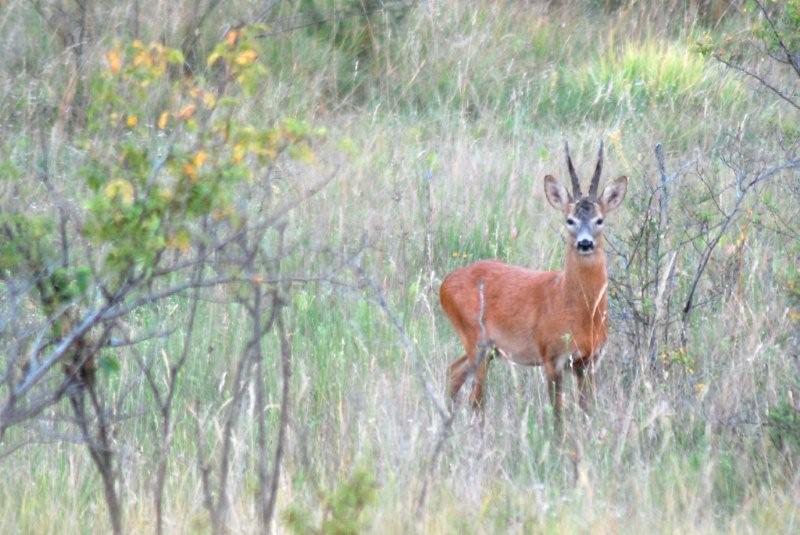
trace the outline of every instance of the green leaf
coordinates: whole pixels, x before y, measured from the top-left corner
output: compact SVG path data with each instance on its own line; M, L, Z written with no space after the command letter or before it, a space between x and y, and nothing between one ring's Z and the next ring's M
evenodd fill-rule
M95 192L99 190L106 180L106 171L96 162L91 162L80 169L79 173L83 178L88 186Z
M81 267L76 271L75 280L78 290L80 294L85 294L88 288L91 277L91 270L87 267Z
M119 373L121 366L119 361L116 356L110 355L104 355L99 359L98 364L99 368L107 375L113 375Z
M179 49L170 48L166 50L165 56L167 61L172 64L183 64L185 61L184 56Z

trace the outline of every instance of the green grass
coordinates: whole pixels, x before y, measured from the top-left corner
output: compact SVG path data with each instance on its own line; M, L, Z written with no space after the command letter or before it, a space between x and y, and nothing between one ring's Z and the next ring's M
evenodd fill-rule
M672 165L693 157L719 181L731 178L717 160L746 112L746 136L766 155L777 148L766 136L778 124L791 135L795 120L732 74L692 52L693 29L660 18L658 6L608 12L573 2L549 12L539 5L463 1L414 9L394 26L377 19L378 45L354 57L354 45L311 27L268 41L271 81L246 114L300 116L328 129L328 142L319 147L320 158L342 161L336 182L291 215L291 223L309 231L309 250L320 243L355 244L365 232L371 244L364 265L388 296L417 352L406 355L396 330L362 291L312 284L292 292L290 314L295 371L292 382L293 410L277 512L297 507L320 520L325 496L345 495L342 482L366 469L378 485L364 515L368 532L491 533L792 532L799 526L797 450L780 450L770 438L765 414L792 422L785 396L796 374L785 354L798 323L787 316L786 282L778 274L792 271L779 236L752 225L743 254L742 290L700 308L689 330L692 366L672 365L663 376L636 374L642 356L616 327L598 377L598 400L590 421L568 402L566 444L556 444L542 371L494 363L490 373L485 428L481 431L466 409L460 410L437 467L431 473L428 503L419 515L414 510L440 425L418 380L418 372L443 394L446 366L462 351L438 304L438 284L448 271L478 259L495 258L543 269L559 269L563 256L560 216L543 200L541 180L547 172L565 178L561 143L568 138L580 173L587 177L599 138L606 139L606 178L628 173L631 181L628 203L609 225L612 236L622 238L641 215L632 199L644 200L657 180L652 147L664 142ZM245 342L247 315L237 306L209 301L200 305L197 330L177 394L175 432L167 489L167 532L204 533L210 530L198 482L193 410L204 421L203 438L216 449L235 362ZM61 421L43 429L13 429L7 443L38 434L66 440L30 445L0 463L9 484L0 485L0 533L104 532L108 530L99 479L73 427ZM57 92L61 79L55 44L25 3L14 3L2 43L17 56L2 63L2 73L16 82L0 86L0 114L7 139L0 154L25 172L35 170L31 97ZM152 473L158 418L132 352L121 352L121 370L102 379L129 418L117 435L127 525L132 533L153 530ZM248 396L236 434L231 485L233 530L252 531L256 433ZM137 314L132 327L141 333L184 322L188 300L175 299ZM271 335L264 341L269 426L276 427L280 387L278 344ZM181 352L182 331L139 347L140 355L158 363ZM685 206L704 211L702 184L694 177L677 195L686 203L672 208L677 219ZM722 252L714 257L702 294L714 296L729 261ZM113 35L104 25L102 39L90 52L95 62ZM676 288L686 290L692 265L680 268ZM73 181L67 153L59 168L59 180ZM770 192L777 209L787 210L786 192ZM158 36L162 23L148 14L146 31ZM225 17L213 20L208 39L217 38ZM431 266L424 254L426 234L432 237ZM420 185L430 177L430 206ZM302 250L293 265L305 266ZM30 30L24 38L12 23ZM247 9L236 2L232 14Z

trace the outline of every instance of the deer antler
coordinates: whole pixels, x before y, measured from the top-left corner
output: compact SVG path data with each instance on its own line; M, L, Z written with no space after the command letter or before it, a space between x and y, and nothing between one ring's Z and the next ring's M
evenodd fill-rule
M595 171L591 180L589 191L589 197L596 197L597 193L598 185L602 169L603 159L603 142L601 139L598 155L598 159Z
M573 190L573 196L576 200L581 198L582 196L580 185L580 181L577 175L572 162L569 151L568 143L565 140L565 149L568 169L570 174Z

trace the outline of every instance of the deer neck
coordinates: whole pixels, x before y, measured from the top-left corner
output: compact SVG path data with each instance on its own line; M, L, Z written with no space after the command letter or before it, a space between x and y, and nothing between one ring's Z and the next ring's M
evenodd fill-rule
M604 319L607 308L607 284L606 255L599 243L597 250L591 256L581 256L573 247L568 251L566 259L563 277L565 306L575 311L580 319L590 319L594 322Z

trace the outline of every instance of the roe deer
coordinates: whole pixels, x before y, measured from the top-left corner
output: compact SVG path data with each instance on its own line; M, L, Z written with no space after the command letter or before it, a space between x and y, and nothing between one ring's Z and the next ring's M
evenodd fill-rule
M479 261L450 273L439 288L441 304L462 342L465 353L449 366L449 394L453 400L470 373L475 371L475 382L469 399L475 408L482 407L484 385L491 356L495 352L517 364L544 367L557 430L561 431L561 409L562 401L561 372L568 359L578 383L580 406L587 411L593 384L592 364L607 339L607 283L606 258L602 242L604 218L621 204L627 190L627 177L621 176L608 185L598 198L597 193L603 162L603 145L601 141L596 165L587 196L581 193L580 183L565 142L566 160L572 183L572 194L551 175L544 176L544 188L548 202L563 213L567 235L567 251L564 269L560 271L536 271L495 261ZM488 357L479 359L486 351L478 351L479 343L492 349Z

